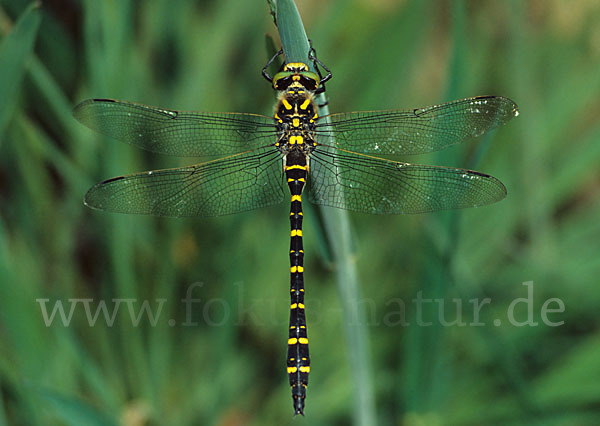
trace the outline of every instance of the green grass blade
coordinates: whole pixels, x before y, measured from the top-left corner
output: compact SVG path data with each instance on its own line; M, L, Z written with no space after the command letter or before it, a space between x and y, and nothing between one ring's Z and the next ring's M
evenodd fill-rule
M47 389L40 387L33 387L34 391L43 399L54 412L56 416L66 425L70 425L75 426L79 425L102 426L116 426L118 423L116 419L110 418L105 414L101 412L80 398L67 396L51 389Z
M37 2L30 5L18 20L13 29L2 41L0 49L0 140L15 108L20 87L25 71L27 59L32 50L41 19L40 12L38 8L39 4Z
M325 233L335 264L337 284L344 316L343 320L346 325L347 351L354 380L352 384L354 425L376 425L373 385L370 370L370 352L365 318L359 304L361 297L356 266L353 255L351 227L347 211L339 209L320 207L320 212ZM277 4L277 21L282 45L287 61L298 61L308 63L308 55L309 45L302 21L293 0L279 0ZM318 109L322 117L329 114L327 106ZM322 94L317 97L317 104L323 104L326 97Z

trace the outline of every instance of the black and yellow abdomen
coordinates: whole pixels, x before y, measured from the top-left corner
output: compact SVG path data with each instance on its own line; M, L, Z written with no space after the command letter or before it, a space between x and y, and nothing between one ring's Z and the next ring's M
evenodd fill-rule
M303 216L301 198L302 191L306 180L308 169L306 157L295 149L289 153L286 159L286 175L291 194L290 223L291 234L290 247L290 266L291 280L290 289L291 295L289 331L287 361L287 371L294 401L294 409L297 414L303 414L304 402L310 367L310 363L304 303L304 281L303 276L304 266L303 262L304 256L302 237L302 222Z

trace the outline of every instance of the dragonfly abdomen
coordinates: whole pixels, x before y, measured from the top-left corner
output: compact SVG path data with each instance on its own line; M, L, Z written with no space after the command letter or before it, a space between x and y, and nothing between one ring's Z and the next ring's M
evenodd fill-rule
M304 255L302 237L302 222L303 218L301 196L306 180L308 170L306 157L298 151L292 151L286 158L286 176L291 195L290 222L291 233L290 248L290 265L291 279L290 290L291 296L287 364L287 371L292 392L295 414L303 414L310 364L304 304L304 290L303 261Z

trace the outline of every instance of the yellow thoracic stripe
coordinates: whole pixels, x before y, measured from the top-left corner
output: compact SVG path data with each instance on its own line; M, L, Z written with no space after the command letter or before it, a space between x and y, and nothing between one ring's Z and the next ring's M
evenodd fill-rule
M289 142L291 145L298 144L300 144L299 145L304 143L304 140L302 136L290 136L289 141Z
M310 103L310 99L306 99L303 104L300 105L300 108L304 110L305 109L307 108Z
M282 102L285 108L289 110L293 109L292 108L292 106L286 99L282 99Z

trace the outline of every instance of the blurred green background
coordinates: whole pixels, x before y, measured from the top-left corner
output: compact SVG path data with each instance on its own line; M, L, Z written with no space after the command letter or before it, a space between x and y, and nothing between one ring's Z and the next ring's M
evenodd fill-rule
M496 176L507 185L509 196L499 204L460 212L384 217L350 214L367 341L362 348L351 346L353 327L346 324L335 276L335 264L327 255L316 208L306 213L305 232L307 306L312 366L305 418L294 418L285 366L289 293L288 204L233 216L207 219L169 219L101 213L82 206L87 187L103 179L131 172L188 164L183 160L153 155L95 134L72 119L71 108L85 98L118 98L176 109L270 113L276 96L259 73L269 55L264 34L278 35L265 1L203 1L47 0L40 9L27 11L28 1L1 0L0 11L0 425L284 425L372 425L600 425L600 104L600 4L596 1L436 1L348 0L299 2L300 14L320 57L335 73L327 88L331 112L367 109L414 108L475 95L492 94L508 96L519 104L520 116L490 135L435 154L408 158L411 162L473 168ZM358 390L350 351L370 354L366 382ZM112 321L87 319L85 304L94 312L103 300L110 318L118 300L122 300ZM444 300L420 308L412 301L419 297ZM57 301L63 304L67 322L58 313L46 324ZM547 314L554 327L543 321L542 308L557 309L562 302L564 310ZM486 301L477 319L469 300ZM188 293L198 300L189 312L182 300ZM156 316L155 322L141 311L143 300ZM507 320L518 298L514 316L522 325Z

